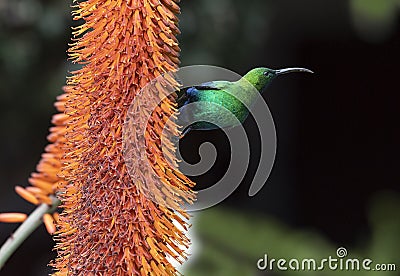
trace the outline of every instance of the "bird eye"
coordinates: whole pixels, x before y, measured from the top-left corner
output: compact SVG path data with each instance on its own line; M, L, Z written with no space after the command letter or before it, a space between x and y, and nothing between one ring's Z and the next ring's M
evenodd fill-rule
M269 76L272 74L269 72L264 72L264 75L268 77Z

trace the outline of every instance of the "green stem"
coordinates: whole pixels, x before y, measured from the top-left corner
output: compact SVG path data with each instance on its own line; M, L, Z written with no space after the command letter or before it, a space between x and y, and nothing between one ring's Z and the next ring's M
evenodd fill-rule
M0 249L0 271L5 263L16 250L22 243L42 222L42 218L44 214L54 212L61 203L56 197L52 197L52 205L42 204L37 207L19 227L8 239L3 245Z

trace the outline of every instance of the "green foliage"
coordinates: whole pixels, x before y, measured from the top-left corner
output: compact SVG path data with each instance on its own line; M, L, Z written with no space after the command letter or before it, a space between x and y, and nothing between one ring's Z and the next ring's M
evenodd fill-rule
M270 217L253 214L249 214L216 207L200 213L195 223L198 240L195 240L195 244L200 244L200 251L193 259L187 271L186 275L216 275L220 276L231 275L265 275L260 273L275 275L357 275L384 276L397 275L396 272L350 271L331 271L326 268L322 271L280 271L276 269L272 272L268 271L258 271L256 262L267 253L269 258L284 258L288 260L295 258L300 260L310 258L318 260L331 256L337 259L336 250L343 245L334 245L317 232L303 229L294 229ZM347 248L348 252L347 258L357 258L361 260L368 258L373 260L373 264L379 263L383 264L394 263L399 270L400 264L396 256L400 256L400 222L398 214L400 213L400 196L388 193L379 195L373 202L369 214L372 232L370 237L357 247ZM337 227L346 227L344 224Z
M360 37L368 41L377 42L384 40L395 31L395 26L400 5L400 0L382 0L378 1L374 0L350 0L350 10L353 18L354 26Z

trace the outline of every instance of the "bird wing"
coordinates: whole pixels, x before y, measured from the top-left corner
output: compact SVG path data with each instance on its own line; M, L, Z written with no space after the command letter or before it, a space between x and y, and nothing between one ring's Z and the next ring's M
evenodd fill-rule
M177 92L177 99L178 109L188 103L196 101L197 99L198 94L205 90L210 91L218 91L223 90L223 89L226 85L229 82L221 81L212 81L214 82L209 82L194 86L187 87L180 89L181 90Z

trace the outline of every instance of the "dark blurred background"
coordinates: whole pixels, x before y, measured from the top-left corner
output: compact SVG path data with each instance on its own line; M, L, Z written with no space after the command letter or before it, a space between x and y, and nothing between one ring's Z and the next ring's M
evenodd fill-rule
M247 196L248 188L258 163L260 143L255 122L250 118L245 124L251 142L252 160L247 175L238 190L219 206L195 214L194 224L196 253L185 269L187 275L280 275L284 273L257 270L256 261L266 253L276 258L324 257L335 256L336 248L343 246L352 254L383 263L397 263L397 272L367 275L400 275L400 176L398 172L400 151L399 105L400 23L400 0L305 0L301 1L233 0L203 0L199 1L182 1L181 30L182 65L206 64L224 67L242 74L257 66L276 68L300 66L312 69L315 75L295 74L287 75L276 80L264 95L275 121L278 140L277 159L267 184L253 199ZM67 72L75 68L67 60L66 50L71 34L70 3L65 1L3 0L0 4L0 142L0 210L29 212L34 208L13 192L14 185L27 185L27 179L39 159L45 145L51 115L55 112L52 104L64 85ZM11 258L0 275L45 275L52 271L45 266L54 255L51 251L54 242L41 226ZM192 131L180 142L183 155L190 162L199 162L198 146L205 141L213 142L219 153L215 166L205 175L193 178L202 187L213 184L224 174L229 162L229 147L222 131ZM18 225L0 224L0 243L4 242ZM339 272L321 271L313 275L334 275Z

